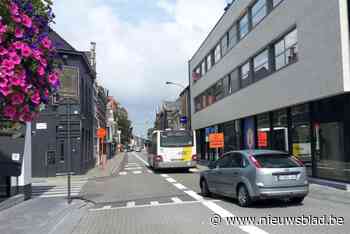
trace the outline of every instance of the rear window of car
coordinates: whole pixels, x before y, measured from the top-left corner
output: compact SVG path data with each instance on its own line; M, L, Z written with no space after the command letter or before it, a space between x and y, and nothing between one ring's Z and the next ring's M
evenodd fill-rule
M300 167L300 166L290 155L286 154L264 154L260 155L254 155L254 158L258 161L262 168L285 168Z

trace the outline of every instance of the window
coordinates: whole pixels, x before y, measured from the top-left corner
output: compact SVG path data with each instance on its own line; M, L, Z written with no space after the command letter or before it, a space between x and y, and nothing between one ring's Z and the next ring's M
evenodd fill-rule
M225 33L224 37L221 39L221 43L222 55L223 56L228 52L229 44L228 37L228 33Z
M278 70L289 64L293 63L293 62L297 61L298 57L297 38L297 29L294 29L293 31L289 33L282 39L274 45L275 55L275 69Z
M262 21L262 19L266 16L267 12L267 7L266 0L258 0L252 7L251 11L252 17L252 25L254 26L258 24L258 23Z
M273 7L275 7L280 4L283 0L273 0Z
M213 87L213 92L214 100L213 100L214 102L219 100L223 98L224 97L223 80L221 80L217 82Z
M258 55L253 59L254 69L254 78L259 79L267 75L269 71L269 63L268 54L268 50L266 49Z
M200 95L196 97L195 100L195 110L198 111L202 109L202 102L201 102L202 100L202 96Z
M289 155L287 154L262 154L258 155L254 155L254 158L258 161L262 168L287 168L300 167L299 163Z
M206 71L206 66L205 61L206 60L202 61L201 68L201 76L203 76L204 75Z
M249 30L249 20L247 12L240 20L239 23L239 39L241 39L248 34Z
M223 82L224 96L226 96L230 94L232 90L231 85L231 80L230 75L228 75L223 78Z
M64 143L62 140L60 143L60 162L64 162L65 160L64 153L65 155L64 150Z
M237 26L235 25L233 25L230 29L228 33L229 47L230 48L231 48L236 45L238 40L237 37Z
M212 58L213 60L212 55L212 53L209 53L206 58L207 67L207 71L209 71L211 68L213 64Z
M240 88L240 81L239 76L238 69L236 69L230 73L231 83L231 93L238 91Z
M215 65L221 58L221 48L219 43L215 48L214 55L214 60L215 58L214 63Z
M225 155L222 159L218 160L217 164L219 168L230 168L231 166L232 160L230 154L226 154L228 155Z
M195 82L199 80L201 76L201 68L200 66L196 68L195 68L192 75L192 80Z
M242 168L243 166L243 159L241 154L237 153L233 153L232 155L231 153L231 167L234 168Z
M272 149L276 150L287 151L289 150L288 141L288 132L287 115L287 111L286 109L282 109L273 112L273 117L272 121L273 127L272 132L273 136L272 145Z
M251 83L250 78L250 64L248 61L247 63L241 66L240 71L240 78L242 87L245 87Z
M269 141L271 133L270 124L270 118L269 113L265 113L263 114L257 115L257 119L258 141L258 148L261 149L265 149L269 148Z

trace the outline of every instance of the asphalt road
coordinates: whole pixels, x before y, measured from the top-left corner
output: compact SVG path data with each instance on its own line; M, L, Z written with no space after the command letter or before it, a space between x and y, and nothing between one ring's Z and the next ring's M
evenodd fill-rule
M108 233L139 234L208 233L246 233L259 234L274 233L278 234L283 233L350 233L350 194L342 191L312 184L310 193L302 205L297 205L279 201L266 201L257 203L249 208L240 208L233 199L217 196L210 198L205 198L200 195L198 170L188 171L169 171L153 172L147 166L146 153L128 153L126 163L118 176L105 178L89 182L84 188L85 197L95 202L95 205L91 207L75 229L74 233ZM344 224L337 224L317 225L317 222L322 222L325 216L327 219L333 215L332 221ZM300 224L285 224L286 219L293 223L291 219ZM213 215L218 214L221 218ZM242 219L246 219L244 224Z

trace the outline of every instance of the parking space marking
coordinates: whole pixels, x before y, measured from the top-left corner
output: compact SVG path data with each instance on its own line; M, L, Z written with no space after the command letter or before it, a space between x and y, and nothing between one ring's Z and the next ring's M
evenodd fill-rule
M167 181L171 183L175 183L178 182L174 179L170 177L165 179L167 180Z
M161 174L162 177L167 178L170 176L166 174Z
M183 185L179 183L174 183L173 185L179 189L182 190L186 189L188 188Z

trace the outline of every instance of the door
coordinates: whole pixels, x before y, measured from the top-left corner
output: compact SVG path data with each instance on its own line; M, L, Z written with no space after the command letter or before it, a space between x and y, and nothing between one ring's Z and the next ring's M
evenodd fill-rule
M47 177L51 177L56 176L56 152L54 151L47 151L46 154L46 165L47 173Z
M224 174L228 172L225 171L230 170L231 166L231 153L227 153L226 155L225 153L221 159L217 161L217 168L213 170L212 176L213 182L213 183L215 186L216 191L221 194L225 194L225 183L227 183L227 179L225 177L224 179Z
M222 169L221 181L223 194L224 194L231 197L235 196L237 184L239 183L240 178L241 170L243 163L242 155L238 153L230 153L229 157L230 159L229 165Z

